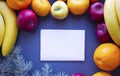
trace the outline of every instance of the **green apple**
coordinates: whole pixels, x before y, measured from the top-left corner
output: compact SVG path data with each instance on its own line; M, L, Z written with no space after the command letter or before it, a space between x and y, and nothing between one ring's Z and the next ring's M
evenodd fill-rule
M51 8L51 15L56 19L65 19L67 17L68 13L69 13L68 8L65 2L61 1L58 1L54 2Z

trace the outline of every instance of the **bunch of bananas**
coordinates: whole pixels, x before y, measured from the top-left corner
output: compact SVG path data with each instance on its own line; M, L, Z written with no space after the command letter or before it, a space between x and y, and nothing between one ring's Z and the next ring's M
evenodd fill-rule
M18 32L17 22L16 19L16 15L15 11L14 11L9 7L8 6L5 1L0 1L0 46L2 50L2 55L5 56L9 55L9 54L12 50L16 41Z
M104 9L104 17L106 25L106 26L111 37L114 42L119 46L120 46L120 0L105 0Z

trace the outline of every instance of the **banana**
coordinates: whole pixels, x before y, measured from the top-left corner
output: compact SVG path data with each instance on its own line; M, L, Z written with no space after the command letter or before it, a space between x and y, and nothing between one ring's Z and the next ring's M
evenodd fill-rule
M116 0L105 0L104 9L104 17L107 29L113 41L119 46L120 46L120 28L118 18L116 12L116 2L115 4Z
M9 54L12 50L15 44L17 38L18 32L17 22L16 15L15 11L14 11L7 5L5 1L0 1L0 12L4 19L5 23L5 32L4 39L2 45L2 55L4 56L8 56Z
M1 14L0 15L0 47L3 41L5 30L5 26L3 18Z
M120 22L120 0L116 0L116 10L119 22Z

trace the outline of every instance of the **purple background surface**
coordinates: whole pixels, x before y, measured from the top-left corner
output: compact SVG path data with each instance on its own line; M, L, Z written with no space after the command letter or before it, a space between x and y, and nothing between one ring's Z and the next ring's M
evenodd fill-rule
M39 20L38 28L31 32L27 32L20 30L19 29L19 34L18 39L16 45L16 46L19 45L22 47L22 53L24 57L27 61L32 61L33 63L33 69L32 69L30 74L32 75L32 74L35 70L39 70L43 65L45 63L47 63L53 66L54 72L65 72L71 75L78 72L85 74L85 76L92 76L92 74L98 71L100 71L100 69L94 64L93 59L93 54L96 47L100 44L101 44L97 39L95 34L95 30L96 26L97 23L93 22L89 17L88 12L85 13L85 14L77 16L73 15L69 12L69 13L68 17L64 20L57 20L53 18L50 14L46 17L39 17L38 16ZM81 62L80 61L72 62L73 61L65 62L54 61L48 62L40 62L40 30L43 29L80 29L85 30L85 61ZM112 75L115 76L120 76L120 68L119 68L114 71L112 71ZM54 0L49 0L51 4L54 4L52 3L56 1ZM100 1L104 3L104 0L102 0Z

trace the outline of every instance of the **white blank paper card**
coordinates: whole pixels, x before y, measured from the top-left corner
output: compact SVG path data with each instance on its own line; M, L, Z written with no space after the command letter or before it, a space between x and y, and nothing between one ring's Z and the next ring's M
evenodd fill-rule
M85 30L64 30L48 29L41 29L40 34L40 61L84 61L85 59Z

